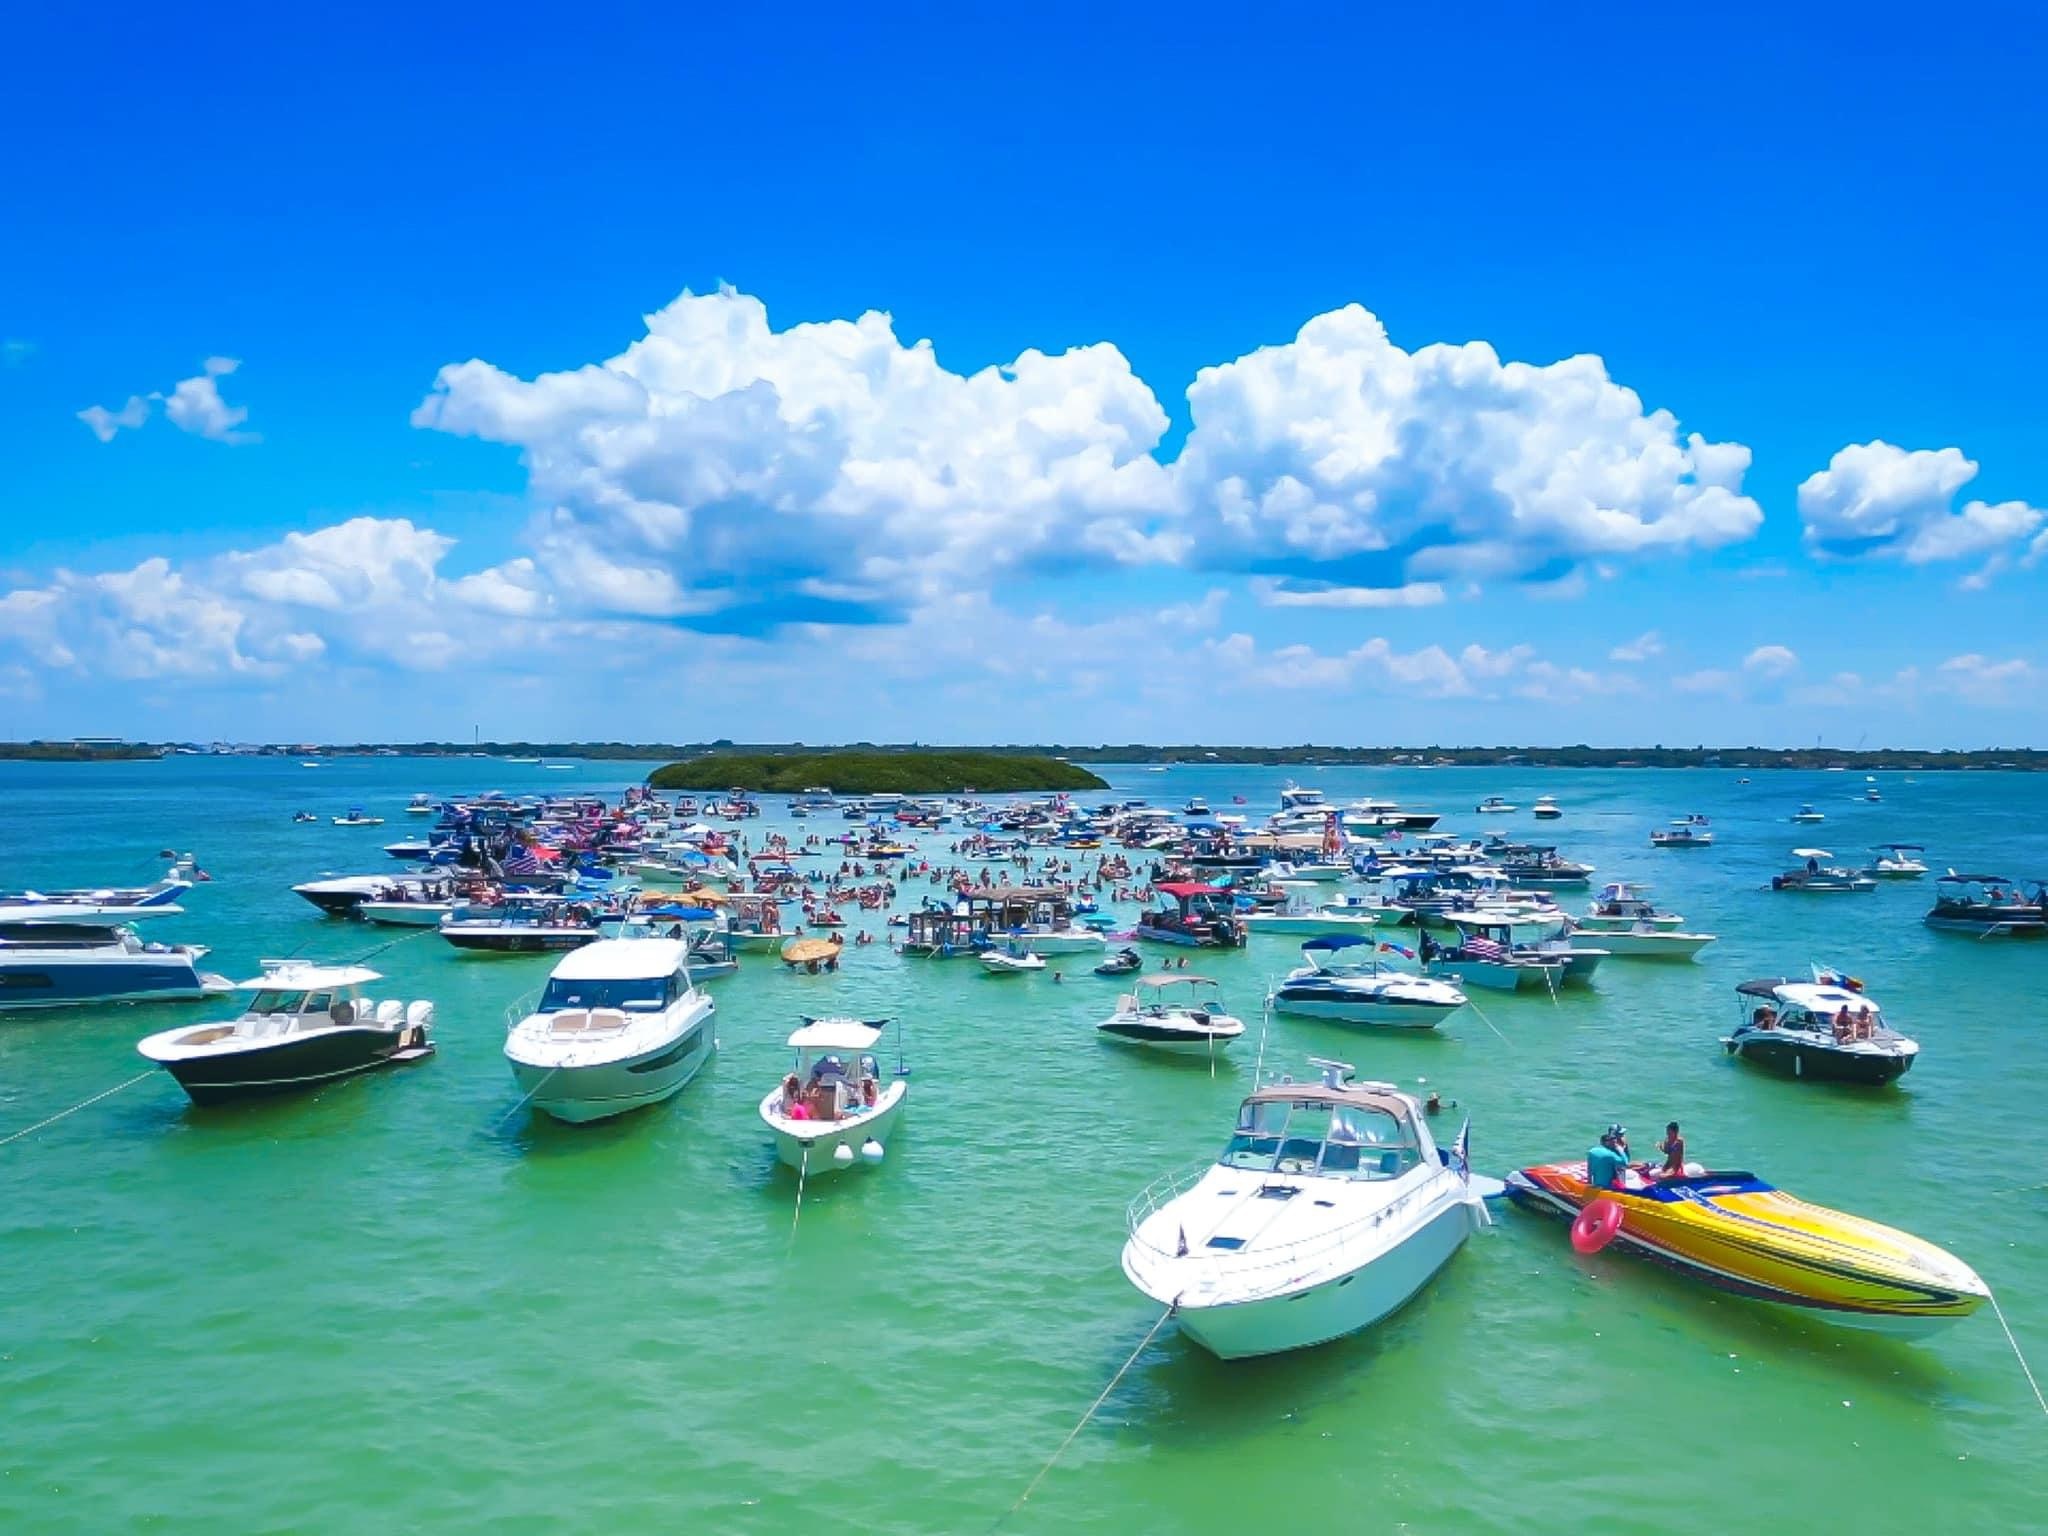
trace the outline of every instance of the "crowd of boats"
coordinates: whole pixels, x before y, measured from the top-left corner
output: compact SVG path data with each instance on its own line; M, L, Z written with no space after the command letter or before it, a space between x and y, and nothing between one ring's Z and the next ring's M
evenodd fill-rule
M1331 806L1318 791L1289 785L1270 817L1193 801L1175 811L1132 800L839 799L818 788L781 807L798 823L841 811L846 831L748 833L761 804L740 790L705 804L650 794L413 800L404 810L432 826L383 848L394 869L309 879L291 888L327 918L420 931L470 955L554 955L545 985L507 1010L502 1052L521 1107L569 1124L609 1118L674 1098L717 1050L710 982L736 974L746 954L814 975L839 968L849 910L880 916L890 947L911 962L973 958L991 977L1074 970L1131 980L1095 1028L1107 1043L1216 1058L1250 1032L1212 978L1189 972L1186 952L1244 947L1263 934L1298 942L1298 962L1266 990L1263 1012L1370 1030L1435 1030L1470 1005L1471 991L1582 988L1607 961L1689 962L1714 941L1633 881L1606 880L1549 842L1440 833L1437 815L1374 799ZM1799 1201L1752 1175L1684 1164L1596 1172L1599 1157L1531 1166L1494 1181L1469 1166L1466 1133L1441 1146L1429 1122L1440 1107L1322 1056L1306 1081L1267 1072L1259 1070L1221 1155L1147 1188L1132 1205L1121 1267L1135 1287L1173 1311L1190 1337L1226 1358L1301 1347L1364 1328L1415 1295L1505 1198L1572 1217L1589 1232L1722 1287L1851 1323L1920 1326L1967 1314L1988 1294L1968 1266L1917 1238ZM240 983L201 968L204 947L142 940L205 876L191 856L169 857L163 877L145 886L23 891L0 898L0 1009L246 995L230 1017L152 1032L137 1047L201 1105L290 1092L433 1055L434 1003L371 995L381 976L365 964L271 959ZM804 1014L788 1038L790 1069L765 1090L757 1112L779 1158L803 1177L882 1162L910 1091L898 1019ZM1802 1080L1882 1086L1905 1074L1920 1054L1856 977L1818 966L1739 984L1727 1055ZM1937 880L1929 926L1994 938L2048 932L2048 886L1953 871ZM1921 847L1891 843L1855 871L1803 846L1772 889L1821 895L1928 875ZM1710 847L1713 829L1696 814L1651 832L1657 848ZM382 818L354 807L332 826L375 827ZM1530 814L1555 823L1566 813L1546 795ZM1476 813L1517 814L1493 796Z

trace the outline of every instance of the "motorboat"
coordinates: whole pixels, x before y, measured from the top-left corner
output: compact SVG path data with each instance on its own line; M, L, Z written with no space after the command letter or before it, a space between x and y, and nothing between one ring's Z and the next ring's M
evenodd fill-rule
M1562 817L1563 811L1557 804L1554 797L1549 795L1542 795L1532 804L1532 816L1537 819L1554 820Z
M433 1053L434 1005L428 1001L373 1000L362 995L362 988L382 979L378 972L359 966L331 966L298 960L266 960L261 975L238 985L252 995L238 1017L195 1027L187 1025L153 1034L137 1044L140 1054L168 1070L196 1103L205 1105L310 1088L389 1065L420 1060Z
M1508 1194L1521 1206L1571 1219L1595 1201L1608 1201L1621 1214L1613 1245L1721 1289L1848 1326L1914 1334L1926 1332L1975 1312L1990 1296L1982 1280L1955 1256L1910 1234L1800 1199L1748 1172L1707 1172L1652 1179L1630 1173L1623 1189L1595 1190L1588 1186L1586 1165L1583 1161L1537 1165L1508 1175Z
M97 906L68 903L22 903L0 906L0 1010L22 1010L96 1003L189 1000L221 995L233 989L228 978L198 969L208 950L203 946L145 941L136 933L135 922L183 914L180 905Z
M1667 827L1655 829L1650 834L1650 845L1659 848L1695 848L1711 846L1714 840L1708 817L1694 814L1674 821Z
M197 880L210 879L197 867L195 857L189 854L174 855L163 877L143 886L26 889L19 892L0 894L0 906L79 906L136 908L171 905L181 900Z
M1623 882L1611 882L1602 888L1583 916L1574 920L1575 926L1588 932L1635 931L1647 926L1656 929L1678 929L1684 927L1684 919L1679 914L1659 909L1649 898L1647 886Z
M1211 809L1205 800L1198 796L1190 798L1184 805L1181 813L1188 818L1206 818L1212 815Z
M1852 978L1816 968L1810 979L1770 978L1743 982L1736 988L1743 1014L1737 1028L1721 1042L1729 1055L1784 1075L1824 1081L1877 1085L1891 1083L1909 1071L1918 1055L1918 1044L1888 1026L1877 1005Z
M402 862L418 863L430 859L449 845L437 844L433 837L419 838L405 838L383 845L383 850L389 857Z
M1201 1054L1224 1048L1244 1034L1244 1022L1227 1012L1217 983L1210 978L1177 972L1140 977L1136 992L1121 996L1116 1012L1097 1026L1099 1036L1109 1040L1168 1052Z
M1798 812L1792 815L1790 819L1793 823L1810 824L1817 824L1826 820L1825 815L1810 804L1803 804Z
M1231 892L1217 886L1193 882L1161 882L1153 889L1170 904L1142 913L1134 929L1141 939L1190 947L1244 947L1248 932L1242 919L1235 912Z
M774 1136L779 1161L807 1177L859 1165L876 1166L884 1160L888 1136L905 1108L909 1073L902 1063L899 1032L898 1065L893 1075L885 1078L874 1051L891 1019L805 1018L786 1043L796 1052L794 1069L761 1101L760 1114Z
M407 814L420 816L435 814L437 807L431 796L422 793L412 796L406 808Z
M465 904L456 881L443 877L427 877L419 879L387 882L389 888L381 894L357 904L355 914L371 923L388 926L434 927Z
M2038 880L2023 882L1993 874L1958 874L1952 871L1937 880L1935 905L1922 918L1926 926L1940 930L1970 933L1979 937L2036 937L2048 932L2048 881ZM2024 893L2027 885L2034 887L2030 898Z
M1280 805L1282 812L1298 812L1303 811L1321 813L1328 809L1325 793L1319 789L1298 786L1290 780L1283 787L1280 794Z
M345 815L332 818L332 825L339 827L372 827L384 825L384 818L367 814L364 810L358 807L350 809Z
M1025 974L1046 969L1046 961L1028 949L1017 945L987 949L977 956L984 970L995 975Z
M304 810L293 813L292 820L294 824L308 824L317 823L319 818L312 812Z
M1457 928L1452 944L1441 944L1425 933L1419 948L1425 974L1452 976L1464 985L1507 991L1530 987L1553 992L1563 983L1569 960L1565 955L1535 952L1514 947L1511 936L1502 939L1497 929L1488 933L1487 925L1475 922L1470 928Z
M566 901L552 895L506 895L491 904L468 904L447 915L439 924L439 933L452 947L469 952L499 954L553 952L579 948L601 938L597 910L588 903Z
M1802 865L1772 877L1771 890L1810 893L1868 892L1875 889L1876 879L1862 873L1822 862L1834 857L1828 850L1813 848L1794 848L1793 856L1804 861Z
M1347 831L1370 833L1387 831L1430 832L1440 820L1440 813L1402 809L1397 802L1367 797L1346 806L1340 814L1340 824Z
M1516 812L1520 807L1506 801L1503 797L1496 795L1487 797L1474 808L1476 814L1506 814Z
M688 946L687 967L694 982L718 979L737 973L739 966L724 915L714 908L683 906L664 902L637 908L615 920L601 920L599 926L602 937L664 937L685 942Z
M1136 950L1125 948L1106 958L1093 968L1096 975L1111 977L1137 973L1143 970L1143 960Z
M292 890L328 916L356 917L367 902L393 902L439 900L439 893L448 881L445 875L374 875L327 877L294 885Z
M514 1012L504 1049L518 1087L533 1107L558 1120L580 1123L606 1118L669 1099L691 1080L716 1051L713 999L694 986L688 968L688 945L675 939L599 939L561 958L535 1005Z
M1585 948L1597 948L1605 955L1620 958L1689 961L1716 938L1714 934L1685 932L1675 928L1640 923L1628 928L1605 926L1596 929L1574 924L1571 938L1572 948L1579 948L1581 938Z
M1312 939L1301 947L1305 964L1290 972L1268 998L1274 1012L1335 1022L1412 1029L1432 1029L1469 1000L1454 983L1385 965L1377 956L1381 951L1412 955L1407 949L1347 934L1334 934Z
M1562 857L1553 845L1519 844L1495 838L1482 848L1482 855L1495 863L1502 874L1517 885L1539 887L1583 886L1589 883L1594 866Z
M1928 867L1921 856L1926 851L1922 845L1898 843L1879 844L1873 851L1871 860L1861 872L1875 879L1893 880L1921 878L1928 873Z
M1268 867L1267 873L1272 880L1282 882L1327 883L1339 882L1353 874L1352 867L1348 860L1333 855L1277 861Z
M1248 913L1242 921L1253 934L1312 935L1331 933L1365 933L1379 925L1379 917L1369 905L1346 902L1320 903L1311 898L1293 898L1277 910Z
M1258 1088L1241 1104L1235 1132L1217 1161L1156 1181L1131 1203L1121 1264L1132 1285L1173 1316L1190 1340L1224 1359L1267 1355L1320 1344L1367 1328L1406 1304L1488 1220L1484 1199L1491 1182L1472 1176L1463 1158L1438 1151L1418 1102L1389 1084L1355 1081L1347 1064L1311 1058L1322 1074L1319 1083L1278 1083Z

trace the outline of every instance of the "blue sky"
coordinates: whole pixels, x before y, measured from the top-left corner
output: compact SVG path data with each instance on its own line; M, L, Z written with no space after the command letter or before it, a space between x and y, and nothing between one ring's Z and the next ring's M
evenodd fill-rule
M898 10L885 19L613 11L595 25L507 8L328 19L249 10L7 22L11 89L0 101L10 233L0 252L0 735L697 737L2048 744L2037 614L2048 563L2040 244L2047 198L2034 108L2044 24L2024 10L1824 11L1370 14L1353 8Z

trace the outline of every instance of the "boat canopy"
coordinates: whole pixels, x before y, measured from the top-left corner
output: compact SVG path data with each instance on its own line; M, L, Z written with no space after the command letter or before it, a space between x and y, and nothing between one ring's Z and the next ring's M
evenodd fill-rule
M1830 859L1835 856L1829 851L1824 849L1802 847L1791 849L1793 857L1805 859Z
M881 1037L886 1020L865 1021L848 1017L830 1017L816 1018L805 1016L802 1026L788 1038L788 1045L799 1050L864 1052L872 1049Z
M1182 985L1201 985L1214 986L1219 985L1212 979L1204 976L1180 973L1171 975L1154 975L1141 977L1137 984L1142 987L1151 988L1163 988Z
M1891 842L1874 845L1876 851L1917 852L1925 852L1925 845L1896 842Z
M1372 942L1363 936L1350 934L1334 933L1311 938L1301 946L1304 951L1335 951Z
M381 973L361 966L324 966L315 962L287 961L263 961L265 968L262 975L235 984L238 991L332 991L367 985L382 979Z
M1153 887L1160 894L1179 899L1205 895L1222 895L1229 894L1223 888L1209 884L1193 882L1164 882Z
M684 967L688 950L681 941L662 939L608 939L594 942L566 954L557 964L550 980L580 981L649 980L667 976Z

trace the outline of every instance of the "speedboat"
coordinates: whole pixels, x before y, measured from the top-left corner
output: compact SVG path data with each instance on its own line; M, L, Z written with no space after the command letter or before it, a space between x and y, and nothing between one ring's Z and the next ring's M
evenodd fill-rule
M433 1003L427 1001L371 1000L360 989L381 979L379 973L359 966L328 966L297 960L263 961L263 974L238 985L252 995L239 1017L196 1027L188 1025L151 1035L137 1044L140 1054L167 1069L198 1105L307 1089L392 1064L420 1060L432 1054Z
M440 935L453 947L473 953L533 953L576 949L601 938L596 912L588 904L567 902L555 896L524 896L508 894L493 904L469 904L445 916L439 926Z
M1354 1081L1348 1064L1311 1058L1322 1074L1320 1083L1279 1083L1259 1088L1242 1102L1235 1133L1216 1162L1158 1180L1132 1202L1121 1262L1125 1275L1143 1295L1168 1308L1188 1338L1222 1358L1244 1358L1308 1347L1361 1331L1402 1307L1455 1255L1473 1231L1490 1222L1483 1203L1490 1182L1471 1175L1462 1158L1439 1153L1417 1101L1388 1084Z
M1373 945L1366 939L1344 933L1313 939L1301 947L1306 964L1293 970L1274 990L1269 1001L1275 1012L1336 1022L1429 1030L1469 1001L1453 983L1392 967L1379 961L1374 949L1411 953L1392 944ZM1356 959L1346 958L1363 946L1363 954Z
M327 915L337 917L356 917L365 903L439 899L427 896L430 891L438 892L446 882L446 876L364 875L325 878L293 885L292 890Z
M1748 1172L1709 1172L1649 1180L1630 1173L1627 1189L1592 1190L1584 1161L1541 1165L1515 1171L1506 1180L1509 1196L1530 1209L1573 1218L1590 1204L1606 1201L1621 1213L1614 1244L1722 1289L1849 1326L1921 1334L1976 1311L1990 1295L1982 1280L1955 1256L1907 1233L1799 1199Z
M1928 867L1920 856L1925 851L1922 845L1887 843L1874 848L1871 862L1861 872L1876 879L1917 879L1928 873Z
M1822 862L1834 857L1828 850L1813 848L1794 848L1792 852L1794 857L1804 860L1804 864L1772 877L1771 890L1810 893L1868 892L1875 889L1876 881L1869 876L1841 867L1832 866Z
M1625 958L1689 961L1705 946L1715 941L1716 935L1705 933L1690 933L1645 922L1626 928L1606 926L1597 928L1575 925L1572 941L1575 948L1582 937L1586 948L1596 947L1606 955Z
M1816 968L1810 980L1774 978L1742 982L1736 989L1743 1013L1738 1027L1721 1041L1729 1055L1787 1076L1876 1086L1893 1082L1910 1070L1920 1050L1916 1042L1888 1027L1877 1005L1852 978Z
M1502 796L1494 795L1488 797L1474 807L1477 814L1503 814L1515 812L1519 807L1508 802Z
M1980 937L2011 936L2040 936L2048 932L2048 881L2034 880L2031 900L2024 896L2023 883L2003 876L1986 874L1960 875L1952 871L1937 881L1935 905L1922 918L1928 928L1970 933Z
M1793 814L1790 818L1793 823L1812 824L1822 823L1825 819L1825 815L1810 804L1804 804L1797 813Z
M1560 819L1563 814L1554 797L1546 794L1538 797L1532 806L1532 815L1537 819Z
M978 957L984 969L991 974L1000 975L1022 974L1046 969L1046 962L1028 949L1012 945L1008 947L992 948L982 952Z
M346 815L332 818L332 824L337 827L370 827L384 825L384 817L368 815L362 808L351 808Z
M535 1007L516 1011L503 1049L519 1088L535 1108L559 1120L582 1124L666 1100L683 1088L715 1051L713 999L695 987L689 974L687 944L674 939L597 940L560 959Z
M388 889L377 896L359 903L355 909L356 914L369 922L387 926L434 927L464 905L455 881L445 878L428 878L387 882Z
M1138 992L1121 996L1116 1013L1098 1025L1098 1033L1105 1039L1172 1052L1202 1053L1225 1047L1244 1033L1244 1023L1226 1011L1218 984L1209 978L1182 973L1140 977Z
M1103 976L1117 976L1139 972L1143 967L1143 959L1134 949L1124 948L1094 967L1094 973Z
M432 815L437 808L431 796L422 793L413 795L406 808L409 815Z
M1674 821L1667 827L1653 830L1650 835L1651 846L1661 848L1693 848L1711 846L1714 841L1708 818L1697 813Z
M900 1058L894 1076L885 1079L873 1051L890 1019L806 1018L786 1043L797 1052L794 1070L762 1100L759 1112L773 1134L780 1162L809 1176L863 1164L871 1167L884 1161L886 1141L904 1107L909 1075Z
M1583 917L1574 920L1575 927L1589 932L1634 931L1646 926L1657 929L1679 929L1685 922L1679 914L1658 909L1648 898L1648 887L1624 882L1612 882L1604 886Z
M233 988L225 977L198 969L198 962L209 952L202 946L144 941L132 925L140 920L182 915L179 905L98 906L70 903L0 905L0 1010L32 1009L94 1003L197 999L220 995Z

